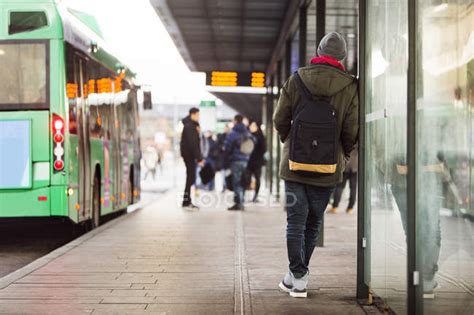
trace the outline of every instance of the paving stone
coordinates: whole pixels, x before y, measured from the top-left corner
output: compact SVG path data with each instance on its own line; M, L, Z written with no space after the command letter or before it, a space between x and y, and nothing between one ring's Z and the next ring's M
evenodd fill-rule
M69 314L73 315L80 314L92 314L94 309L92 305L85 305L75 306L68 304L55 304L54 307L48 304L35 303L29 304L16 304L12 303L10 304L6 304L0 303L0 313L3 314L50 314L54 315L61 314Z
M29 287L26 288L8 287L0 292L0 299L5 298L15 298L19 299L27 296L33 298L50 298L57 297L55 298L72 297L103 297L111 295L113 290L108 289L74 288L60 288L38 287L33 288Z
M146 309L146 311L155 314L163 313L164 314L177 314L208 315L212 314L219 315L228 315L234 313L234 305L218 304L150 304Z
M137 290L131 289L115 289L111 291L110 296L117 297L123 297L121 296L130 297L136 297L134 296L140 297L144 297L146 296L148 291L141 289Z
M103 298L95 298L83 297L79 298L75 297L76 298L66 297L54 297L46 298L42 297L34 298L27 295L29 297L17 298L0 298L0 305L9 304L25 304L29 305L34 304L50 304L53 309L55 304L97 304L101 302Z
M206 298L210 297L218 299L226 299L233 296L233 286L225 289L211 288L189 288L189 286L186 288L182 288L173 290L168 288L167 289L145 290L146 296L167 297L199 297Z
M119 297L113 296L115 297L107 297L103 299L100 303L103 304L143 304L156 303L156 301L155 297L135 296L123 296Z

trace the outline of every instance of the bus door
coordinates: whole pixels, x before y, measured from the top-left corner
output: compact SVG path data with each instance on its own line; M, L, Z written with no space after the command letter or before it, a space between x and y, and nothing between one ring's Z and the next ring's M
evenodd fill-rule
M78 195L80 207L79 212L79 219L80 221L91 217L91 189L92 191L90 175L90 150L88 120L87 98L84 87L87 81L86 62L82 57L75 53L74 60L76 81L78 85L77 120L77 134L78 142L76 150L78 157Z
M128 129L129 114L131 114L127 112L127 103L121 102L118 109L118 113L120 124L120 130L121 148L120 152L121 162L121 186L120 199L123 206L128 202L127 198L129 190L129 180L130 176L129 172L129 145Z
M114 100L112 105L113 113L113 139L114 137L113 146L113 164L114 174L113 176L114 190L113 194L114 198L114 210L117 209L121 199L121 174L122 170L121 169L122 165L121 152L121 138L119 117L118 112L118 108Z

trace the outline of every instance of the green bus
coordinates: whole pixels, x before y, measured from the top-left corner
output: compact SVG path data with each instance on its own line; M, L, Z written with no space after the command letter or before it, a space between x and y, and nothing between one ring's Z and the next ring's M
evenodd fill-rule
M73 10L54 0L2 0L0 4L0 96L0 218L25 217L68 217L75 223L90 222L93 228L98 226L102 216L125 209L140 198L140 149L138 107L137 95L142 92L134 82L134 74L108 51L96 21L92 16Z

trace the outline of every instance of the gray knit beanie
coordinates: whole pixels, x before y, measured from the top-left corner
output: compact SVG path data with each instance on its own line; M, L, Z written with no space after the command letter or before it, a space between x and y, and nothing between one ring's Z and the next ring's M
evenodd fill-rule
M346 42L343 36L336 32L331 32L324 36L319 45L317 52L318 56L327 56L332 57L340 61L346 58L347 51L347 47Z

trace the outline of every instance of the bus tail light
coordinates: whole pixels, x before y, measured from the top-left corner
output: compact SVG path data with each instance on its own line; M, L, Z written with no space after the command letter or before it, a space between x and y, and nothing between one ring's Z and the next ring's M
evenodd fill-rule
M55 143L62 143L64 140L64 136L61 134L55 134L53 138Z
M61 160L56 160L54 163L54 169L58 171L62 170L64 167L64 162Z
M64 168L64 121L59 115L53 114L53 122L52 127L54 147L53 151L54 159L53 167L56 172L62 171Z

